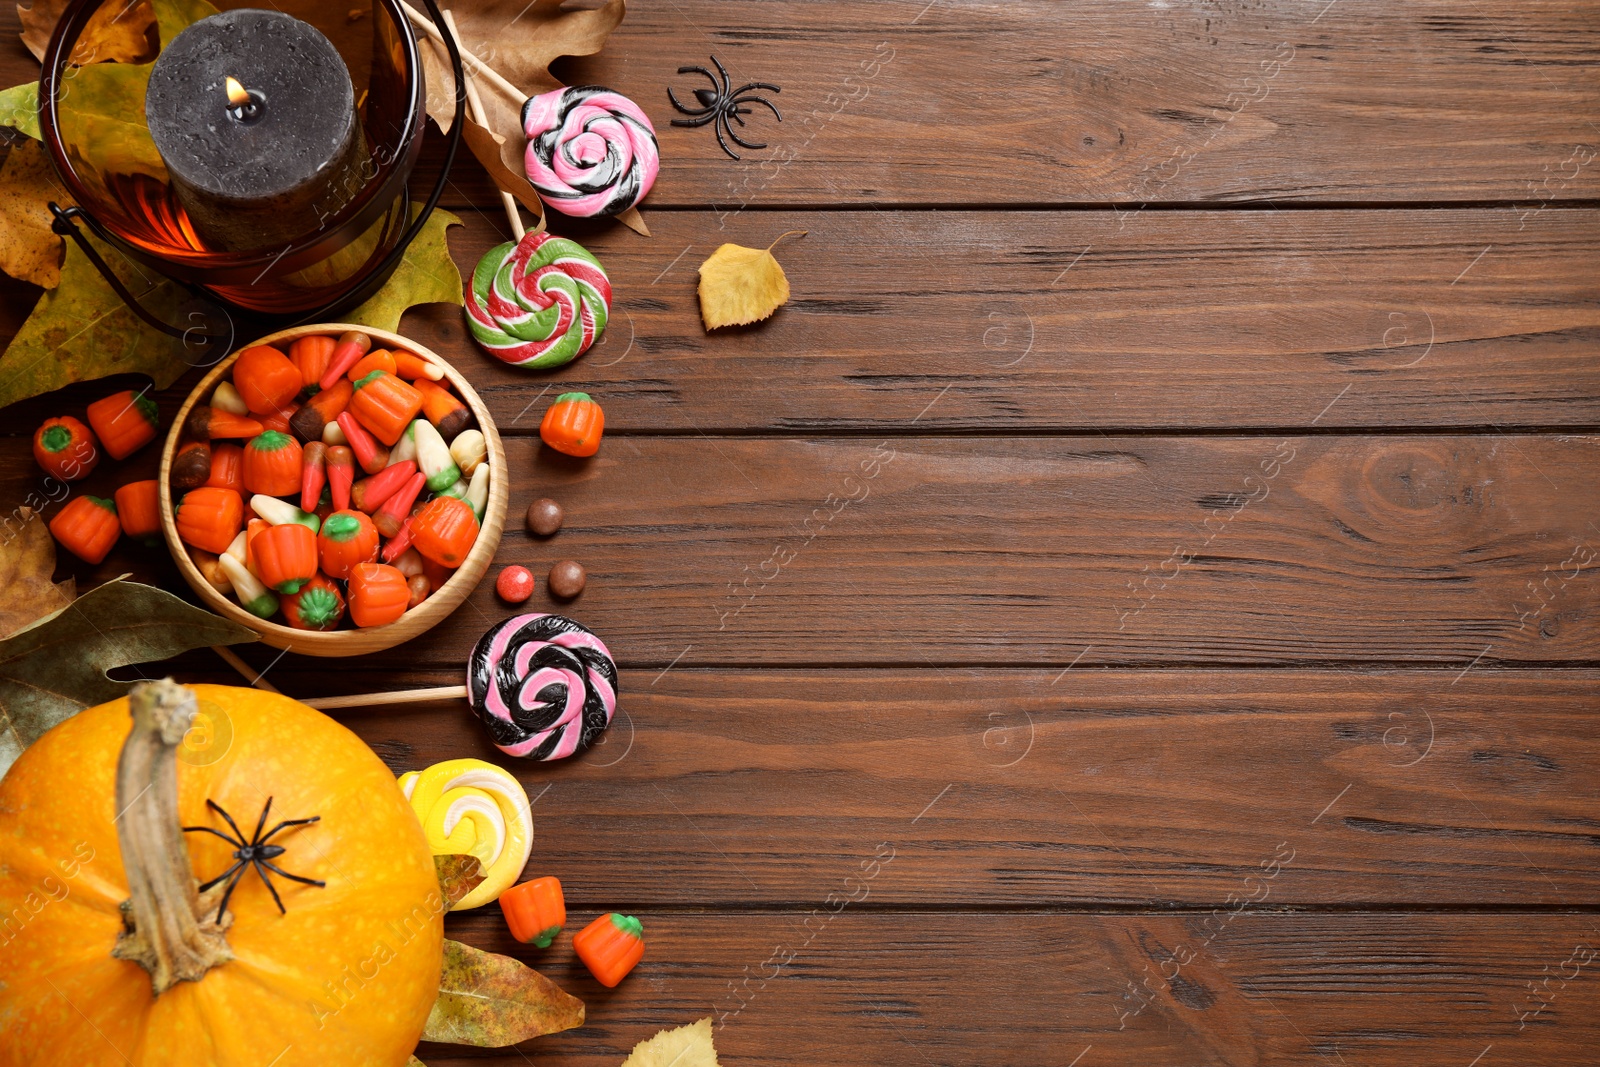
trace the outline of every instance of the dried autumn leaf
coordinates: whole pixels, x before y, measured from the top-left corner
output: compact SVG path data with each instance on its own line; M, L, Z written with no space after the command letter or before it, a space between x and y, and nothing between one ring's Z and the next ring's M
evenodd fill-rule
M416 304L439 302L453 303L458 306L463 303L463 288L460 273L449 253L446 238L447 227L461 224L459 217L441 209L435 209L389 279L375 295L346 317L347 322L395 331L405 310ZM411 204L411 218L415 217L421 205Z
M464 113L463 139L497 188L512 195L522 207L534 215L534 223L527 228L536 232L544 228L543 205L527 178L522 158L527 141L520 124L520 110L524 99L515 99L490 79L476 76L473 80L479 92L488 124L476 122L469 107ZM454 119L455 82L444 45L428 36L420 47L426 83L426 105L428 113L443 130L448 132Z
M626 14L624 0L609 0L597 9L562 8L563 0L492 0L488 3L461 6L452 12L463 47L519 90L513 95L486 75L471 75L485 106L485 123L478 123L467 111L463 138L499 190L510 194L535 217L533 231L544 229L544 209L525 174L526 137L521 124L521 108L528 97L562 86L547 68L559 57L588 55L598 52ZM427 112L443 130L449 131L454 119L455 83L444 46L430 38L422 49ZM650 234L636 206L618 214L617 220L646 236Z
M75 592L72 578L58 584L51 581L55 565L54 541L42 516L27 507L20 507L13 516L0 523L0 638L7 637L43 616L62 609L72 602Z
M72 70L59 93L58 115L63 139L77 151L91 151L93 169L127 175L143 174L164 182L168 174L144 118L144 104L153 62L138 64L98 64ZM218 10L206 0L152 0L153 15L163 46L194 21L216 14Z
M94 169L128 175L141 174L164 181L168 173L144 120L144 103L152 64L102 64L76 69L57 114L63 140L69 145L91 151Z
M36 141L42 138L38 114L37 81L11 87L0 92L0 126L12 127Z
M584 1002L559 989L553 982L517 961L446 939L439 996L433 1007L422 1036L424 1040L487 1047L504 1047L535 1037L577 1027L585 1021Z
M258 641L255 631L193 606L160 589L118 579L102 585L0 641L0 776L42 733L86 708L124 695L133 683L114 681L105 674L110 668L162 660L194 648Z
M137 63L153 58L154 50L150 36L155 20L150 0L112 0L102 4L89 21L74 48L70 63L80 66L104 62ZM42 60L56 24L72 0L34 0L31 6L15 5L22 29L21 40L36 59Z
M53 288L59 283L62 254L62 238L51 230L53 219L47 205L52 200L65 205L71 203L42 144L38 141L28 140L12 147L0 169L0 270L13 277L47 288Z
M549 65L561 56L587 56L598 52L625 16L625 0L609 0L593 9L563 7L565 0L487 0L457 6L452 13L466 49L517 87L535 94L559 87L563 84L548 71ZM487 81L479 78L480 91Z
M790 233L778 237L767 249L754 249L732 244L722 244L700 267L698 292L703 323L707 330L733 325L744 325L767 318L789 299L790 291L785 272L770 251ZM805 231L790 231L802 235Z
M486 879L482 863L477 857L470 854L434 855L437 878L446 907L450 909Z
M408 1061L407 1067L427 1067L413 1054Z
M58 287L45 292L0 358L0 407L80 381L126 372L143 372L154 379L159 389L168 386L190 367L180 341L151 329L124 303L74 242L67 243ZM134 266L124 257L90 235L89 239L135 296L163 320L176 321L177 308L191 297L172 282Z
M719 1067L713 1041L712 1018L706 1017L694 1023L671 1030L658 1032L655 1036L636 1045L622 1067Z

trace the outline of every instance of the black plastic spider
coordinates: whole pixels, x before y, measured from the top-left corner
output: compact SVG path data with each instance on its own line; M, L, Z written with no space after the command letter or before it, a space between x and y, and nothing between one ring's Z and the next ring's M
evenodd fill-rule
M692 117L688 119L673 119L671 125L683 127L696 127L712 123L723 151L736 160L741 158L728 145L723 132L740 146L751 149L764 149L767 143L754 143L743 140L730 126L736 121L741 127L745 125L743 116L751 114L750 110L740 105L757 104L767 107L781 123L782 117L775 105L751 91L761 88L778 94L780 87L769 83L753 82L732 90L729 76L717 57L712 54L711 59L720 75L720 79L704 68L697 66L683 66L677 69L679 74L698 72L711 80L712 87L693 90L701 108L687 108L674 96L671 87L667 90L670 101L677 110Z
M286 852L283 846L266 843L277 833L286 828L319 822L320 816L282 821L263 835L264 828L272 802L269 796L262 811L254 836L246 843L245 836L233 819L224 809L208 798L206 802L209 808L220 815L234 831L234 837L208 826L183 827L184 832L209 832L237 846L233 854L237 861L225 872L199 887L202 893L231 878L217 911L217 920L219 924L232 893L244 876L247 865L254 867L271 894L281 913L286 915L286 910L268 875L269 870L294 882L325 888L325 882L288 873L269 861Z

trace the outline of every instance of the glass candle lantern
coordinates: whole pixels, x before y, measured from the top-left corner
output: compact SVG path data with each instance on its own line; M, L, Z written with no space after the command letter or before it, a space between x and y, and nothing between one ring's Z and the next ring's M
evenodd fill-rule
M264 84L236 86L245 99L227 99L228 86L210 86L222 72L191 56L158 57L147 79L117 94L74 91L105 75L70 63L80 36L103 0L74 0L59 21L45 55L39 93L41 136L77 209L58 213L58 232L72 230L64 215L80 218L95 235L132 259L239 312L283 320L335 315L360 303L379 288L437 201L459 139L459 117L446 150L446 163L420 216L408 211L408 180L420 152L425 122L425 88L417 41L400 0L372 0L369 11L339 3L308 14L311 25L222 0L218 16L201 20L163 44L163 52L190 35L201 41L228 23L276 17L282 40L256 42L229 59ZM230 147L187 135L181 124L210 120L248 135L238 143L243 168L264 145L246 143L259 133L302 152L313 135L334 137L327 165L233 181L214 154ZM318 59L324 73L313 119L293 112L308 105L283 86L299 86L272 47L303 49L312 44L328 53ZM433 20L441 21L435 0L423 0ZM108 98L128 114L105 114ZM451 48L460 87L460 60ZM117 137L106 137L110 119Z

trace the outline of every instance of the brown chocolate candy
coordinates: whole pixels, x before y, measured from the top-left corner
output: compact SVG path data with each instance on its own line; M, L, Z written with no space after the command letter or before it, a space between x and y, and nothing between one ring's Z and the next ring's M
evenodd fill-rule
M576 597L585 589L586 575L584 568L575 561L564 560L556 563L551 569L547 581L547 587L551 594L559 598L568 599Z
M540 536L551 536L560 529L564 517L561 507L551 498L542 498L530 504L527 512L526 523L530 532Z

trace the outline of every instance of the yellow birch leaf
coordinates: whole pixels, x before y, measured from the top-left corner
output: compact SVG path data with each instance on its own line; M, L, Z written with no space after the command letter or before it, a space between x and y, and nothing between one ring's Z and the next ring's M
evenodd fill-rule
M52 164L42 144L33 140L26 140L12 148L0 170L0 270L13 277L50 289L59 283L62 258L62 239L50 229L54 218L46 205L52 200L67 206L72 203L57 178Z
M754 249L732 244L722 244L699 268L700 278L698 292L703 323L707 330L733 325L744 325L767 318L789 299L790 289L782 267L771 253L771 248L793 232L804 236L805 231L792 231L782 235L765 249Z
M622 1067L719 1067L713 1041L712 1018L706 1017L694 1023L658 1033L653 1037L637 1044Z

